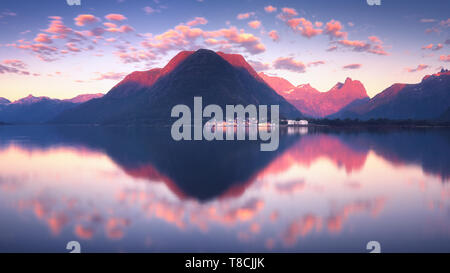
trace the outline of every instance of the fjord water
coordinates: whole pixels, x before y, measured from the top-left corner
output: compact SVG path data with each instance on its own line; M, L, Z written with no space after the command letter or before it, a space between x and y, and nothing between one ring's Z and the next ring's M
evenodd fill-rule
M450 129L343 129L291 128L282 130L279 149L274 152L261 152L259 141L232 141L210 142L205 141L175 142L170 137L170 128L55 126L2 126L0 133L0 252L69 252L65 248L68 241L80 241L83 252L355 252L368 252L365 245L370 241L380 241L382 252L450 252Z

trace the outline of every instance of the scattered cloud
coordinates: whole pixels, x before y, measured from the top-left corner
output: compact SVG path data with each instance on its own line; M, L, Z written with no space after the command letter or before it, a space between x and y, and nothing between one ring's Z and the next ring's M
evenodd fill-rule
M360 69L362 66L362 64L350 64L343 66L343 69Z
M288 70L300 73L302 73L306 72L306 66L303 62L299 61L293 59L293 57L281 57L277 59L273 62L273 67L277 69L281 69Z
M47 34L43 33L39 33L34 40L36 42L40 43L51 44L53 42L51 38Z
M7 60L3 60L3 63L7 65L9 65L15 68L22 69L26 69L27 66L23 61L15 59L5 59Z
M411 73L414 72L421 71L430 67L428 66L430 65L420 64L415 68L406 68L406 71Z
M332 20L328 22L325 26L325 28L324 33L330 36L330 38L346 38L348 34L347 33L342 31L343 28L340 22L333 19Z
M439 43L435 45L431 43L432 44L429 44L425 46L422 47L422 49L426 50L430 50L437 51L443 48L443 44Z
M190 21L185 25L189 26L204 25L208 23L208 22L205 18L201 17L196 17L194 20Z
M283 9L282 7L282 12L284 15L289 17L296 16L298 15L297 11L293 8L284 7Z
M259 62L261 61L253 61L249 60L248 62L257 72L266 71L264 70L269 70L271 68L270 64Z
M127 19L124 15L120 14L109 14L105 16L106 19L112 21L123 21Z
M264 10L268 13L272 13L277 11L277 8L271 5L264 7Z
M449 62L450 62L450 55L441 55L439 58L440 61Z
M248 23L248 25L252 28L256 29L260 28L261 24L261 22L257 20L255 20Z
M268 33L268 34L270 38L274 41L279 41L280 38L277 31L275 30L273 30Z
M308 67L321 65L325 64L325 61L319 60L320 61L309 62L307 65Z
M93 15L89 14L80 14L82 15L78 15L74 20L76 25L79 26L84 26L88 24L91 24L96 23L100 21L101 20Z
M240 20L242 20L250 18L252 15L253 17L255 13L253 12L248 12L246 13L242 13L237 15L237 19Z

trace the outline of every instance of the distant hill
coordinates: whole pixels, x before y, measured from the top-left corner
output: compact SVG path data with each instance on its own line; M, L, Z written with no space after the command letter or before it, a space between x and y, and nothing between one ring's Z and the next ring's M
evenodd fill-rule
M53 99L46 97L36 97L31 95L13 102L5 99L0 101L5 102L0 105L0 121L5 123L20 124L29 124L44 123L54 118L61 113L66 110L74 107L93 98L100 97L101 94L89 94L85 95L81 95L71 99L65 100Z
M320 92L309 84L303 84L296 87L284 78L272 76L269 76L263 73L258 74L274 89L289 102L295 106L300 111L306 115L316 118L320 118L338 112L343 108L354 102L362 100L369 99L366 90L361 82L347 78L344 83L337 83L333 88L326 92Z
M445 112L450 108L450 71L443 70L439 73L431 75L425 76L421 82L416 84L395 84L391 86L364 103L345 108L335 114L328 116L331 118L356 118L364 120L381 118L397 120L403 119L424 120L431 120L445 118Z
M200 95L203 99L203 105L216 104L222 106L224 110L226 105L248 104L263 105L280 105L280 117L291 118L303 117L300 112L264 82L242 56L237 54L228 54L202 49L196 51L184 51L177 54L163 69L154 69L143 72L134 72L126 77L102 98L93 100L66 111L53 120L54 123L73 123L82 124L97 123L101 124L158 123L167 123L170 119L170 115L172 107L179 104L184 104L193 107L193 98Z

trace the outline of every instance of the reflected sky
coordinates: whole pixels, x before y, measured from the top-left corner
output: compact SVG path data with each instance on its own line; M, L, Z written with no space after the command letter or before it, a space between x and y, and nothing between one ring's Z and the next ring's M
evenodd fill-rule
M80 241L83 252L266 252L366 252L366 243L373 240L380 241L383 252L397 252L450 251L450 154L450 131L442 129L388 130L346 130L291 128L282 131L279 150L272 152L259 152L259 143L254 141L208 142L175 142L170 139L170 128L145 128L58 126L7 126L0 129L0 252L65 252L66 242L74 240Z

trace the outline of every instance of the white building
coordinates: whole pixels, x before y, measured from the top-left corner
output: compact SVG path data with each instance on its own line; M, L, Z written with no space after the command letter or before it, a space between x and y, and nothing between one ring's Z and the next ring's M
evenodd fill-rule
M288 126L308 126L308 121L306 120L298 120L300 121L292 120L288 120L287 123L288 121Z

